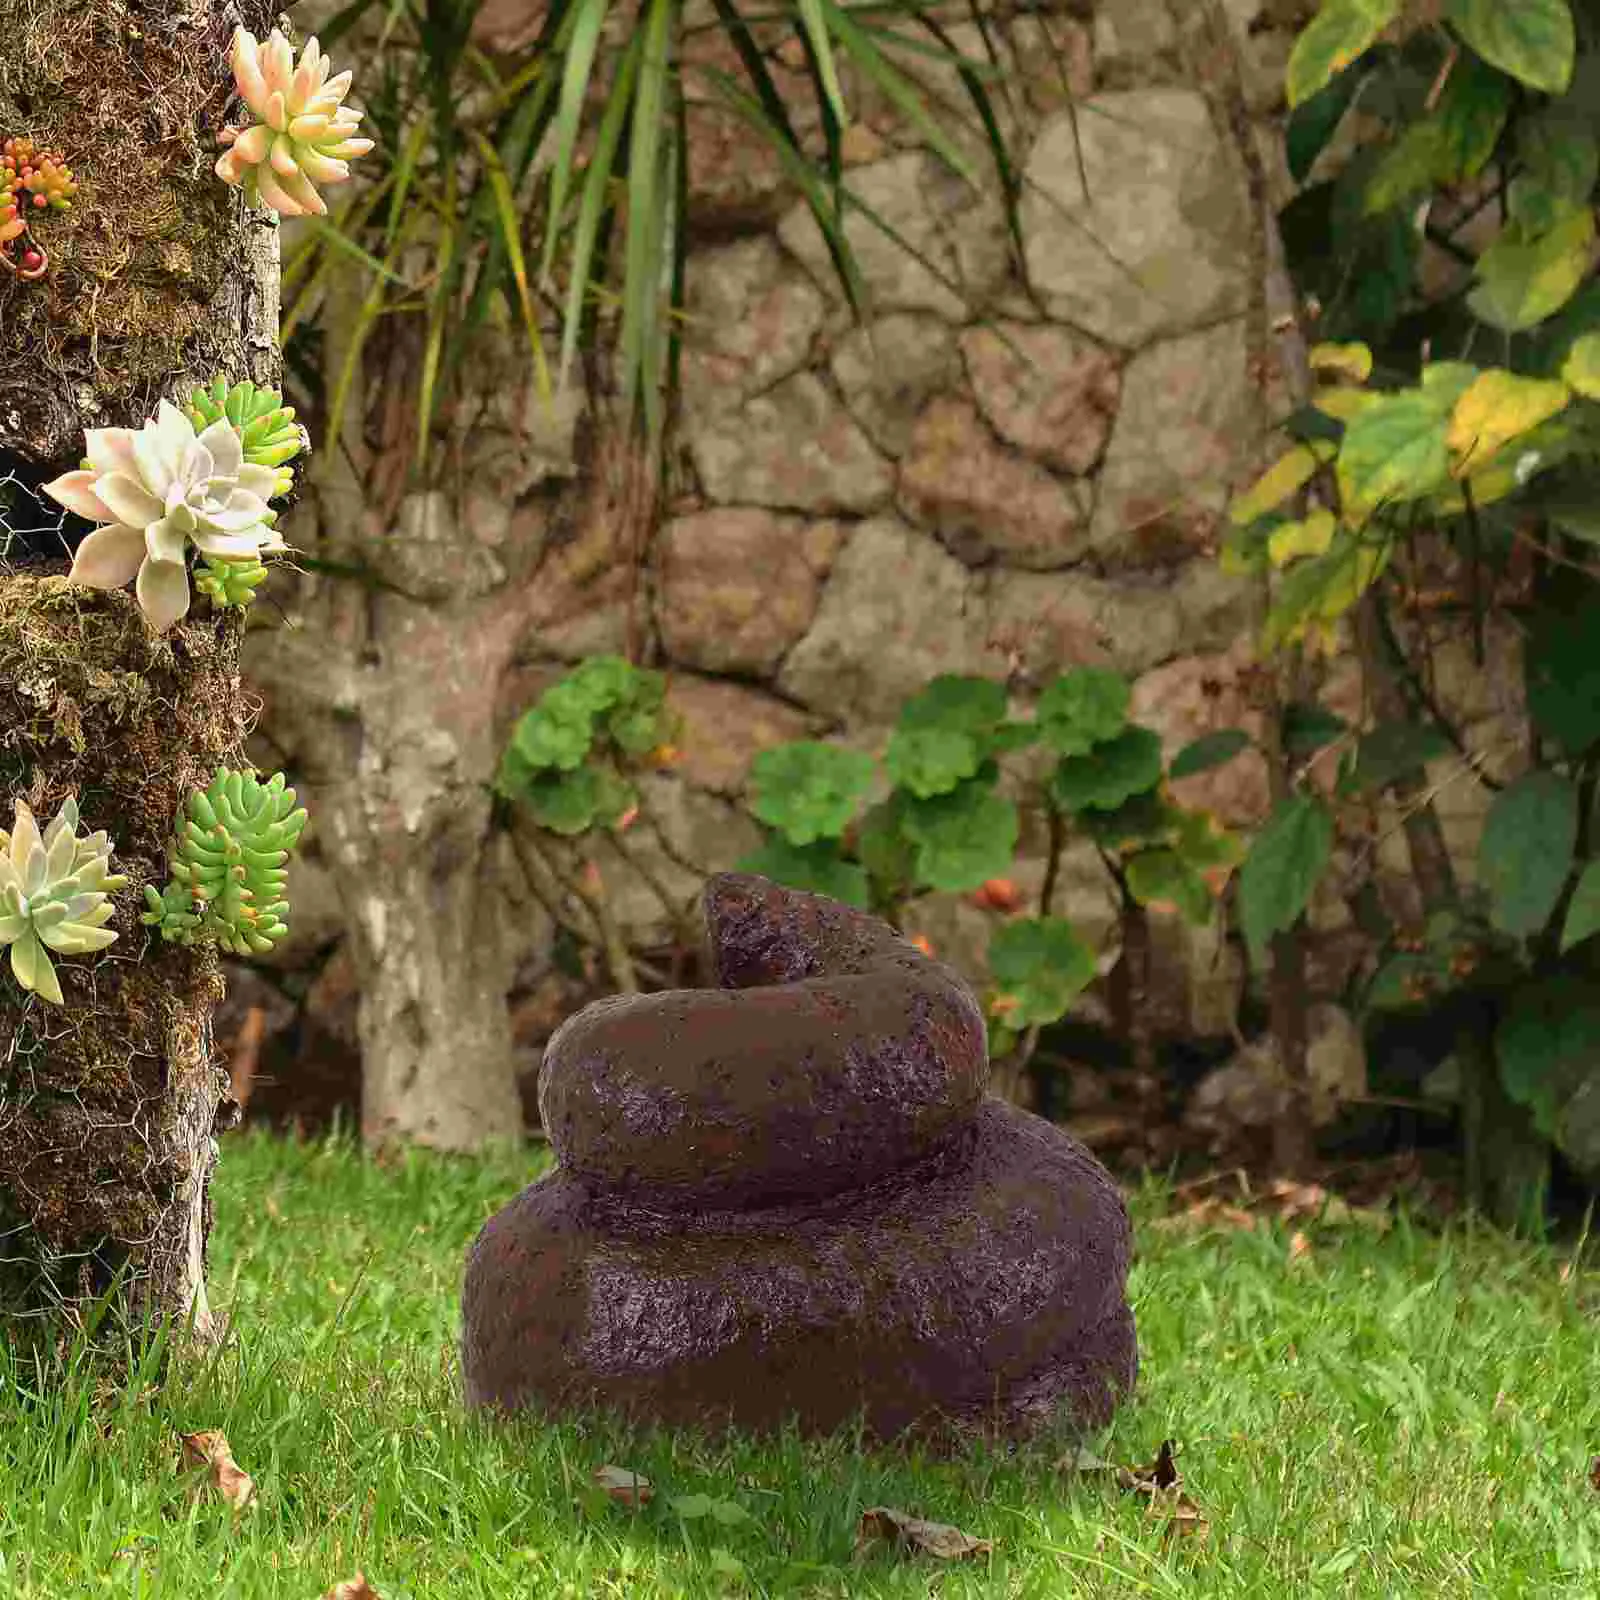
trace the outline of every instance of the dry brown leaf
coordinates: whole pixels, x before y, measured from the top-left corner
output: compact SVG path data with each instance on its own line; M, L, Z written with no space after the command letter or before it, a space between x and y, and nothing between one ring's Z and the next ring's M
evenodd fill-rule
M1596 1492L1600 1494L1600 1455L1596 1455L1591 1463L1589 1475L1589 1480L1592 1487Z
M593 1476L595 1484L611 1498L619 1503L636 1509L650 1502L654 1496L654 1490L650 1480L630 1470L610 1465L604 1465L595 1469Z
M855 1553L858 1557L875 1545L882 1543L913 1554L927 1554L942 1560L964 1559L992 1553L992 1541L976 1538L951 1525L929 1522L892 1508L879 1506L862 1512L855 1540Z
M1162 1442L1156 1458L1146 1466L1133 1469L1117 1469L1118 1482L1125 1491L1139 1494L1148 1500L1147 1514L1153 1517L1164 1516L1167 1520L1164 1537L1189 1537L1203 1543L1208 1536L1209 1523L1194 1501L1184 1491L1182 1477L1175 1464L1175 1442L1169 1439Z
M369 1583L359 1569L353 1577L336 1584L323 1596L321 1600L381 1600L379 1594Z
M1288 1249L1288 1255L1291 1260L1299 1260L1309 1258L1312 1253L1312 1244L1304 1232L1297 1230L1290 1237Z
M1214 1196L1208 1196L1193 1203L1183 1211L1159 1218L1153 1224L1156 1228L1167 1229L1199 1228L1211 1226L1248 1230L1254 1228L1257 1220L1250 1212Z
M226 1436L219 1430L205 1430L181 1435L184 1471L206 1466L210 1484L225 1502L236 1511L242 1511L255 1500L255 1489L252 1479L240 1469L234 1459Z

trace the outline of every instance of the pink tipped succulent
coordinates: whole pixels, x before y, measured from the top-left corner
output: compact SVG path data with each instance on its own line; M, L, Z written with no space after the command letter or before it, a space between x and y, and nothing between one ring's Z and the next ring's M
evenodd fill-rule
M353 74L348 71L329 78L329 62L314 37L307 42L297 66L291 45L278 29L261 44L242 26L234 34L231 59L237 89L256 121L243 130L225 128L220 137L228 147L216 163L215 172L227 183L240 185L281 216L322 215L328 210L315 184L340 182L349 177L348 161L372 149L373 140L354 136L363 114L343 104Z

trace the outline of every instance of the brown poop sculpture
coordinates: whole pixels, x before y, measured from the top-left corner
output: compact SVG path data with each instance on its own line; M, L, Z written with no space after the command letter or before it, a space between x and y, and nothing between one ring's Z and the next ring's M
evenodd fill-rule
M752 875L724 874L710 880L704 902L718 988L608 998L571 1017L548 1042L538 1100L559 1165L487 1222L470 1252L464 1288L463 1363L468 1404L557 1413L603 1407L645 1423L768 1431L794 1419L804 1432L827 1432L862 1415L874 1436L973 1430L1020 1436L1064 1409L1082 1425L1102 1424L1136 1376L1135 1332L1124 1291L1131 1238L1125 1207L1110 1177L1082 1146L1044 1121L988 1095L984 1019L966 983L871 916Z

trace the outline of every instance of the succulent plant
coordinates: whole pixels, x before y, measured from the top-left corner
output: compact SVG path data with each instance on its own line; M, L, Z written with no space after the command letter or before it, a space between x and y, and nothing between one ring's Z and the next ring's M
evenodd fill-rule
M103 830L82 839L75 836L79 818L75 797L69 796L41 835L30 809L17 800L12 831L0 830L0 946L9 945L11 970L22 986L54 1004L63 1005L62 991L47 949L71 956L105 948L119 936L104 926L113 913L107 895L125 886L128 878L108 872L112 845Z
M69 580L101 588L120 587L135 577L138 603L157 630L162 632L186 615L190 601L186 557L191 542L203 555L224 560L258 559L262 552L284 549L282 538L273 528L267 500L277 487L273 468L246 463L240 434L225 420L212 423L197 435L182 411L162 400L158 417L137 431L121 428L90 430L86 437L89 466L54 479L44 490L67 508L102 524L79 545Z
M283 405L281 393L244 380L231 386L219 375L209 388L196 389L184 410L197 434L222 419L230 423L240 435L246 464L275 469L276 483L272 498L288 494L293 487L294 473L286 464L308 447L305 431L295 420L294 408Z
M27 237L29 219L44 211L70 211L78 186L62 154L38 147L30 138L12 137L0 142L0 265L28 282L45 276L50 258L37 242ZM19 237L27 240L14 261L5 247Z
M281 216L322 215L328 210L314 184L339 182L349 177L348 160L370 151L374 141L354 136L363 114L342 104L351 82L350 71L329 79L329 62L314 37L308 41L296 66L293 49L281 31L275 29L262 43L241 26L233 36L231 60L237 89L256 121L244 129L225 128L220 135L227 147L214 170L226 183L240 185Z
M192 792L180 817L170 859L173 877L160 893L147 884L144 892L148 909L140 920L158 929L165 940L187 944L209 940L240 956L264 953L287 933L286 862L308 818L305 809L295 807L296 794L280 772L263 785L254 774L220 767L207 790Z
M268 569L257 559L250 558L230 560L204 556L193 572L195 588L216 606L244 609L253 603L256 590L268 575Z

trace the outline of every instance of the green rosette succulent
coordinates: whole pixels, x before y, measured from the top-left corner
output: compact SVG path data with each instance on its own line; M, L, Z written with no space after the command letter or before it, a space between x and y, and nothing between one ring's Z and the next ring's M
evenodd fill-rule
M103 925L113 916L108 894L127 885L127 877L109 872L111 843L104 830L81 839L75 835L79 817L75 798L69 795L42 835L28 806L17 800L12 831L0 830L0 946L9 946L11 970L22 987L59 1006L65 1002L48 950L67 956L103 949L119 936Z
M273 497L280 497L291 492L295 474L286 464L306 448L306 433L296 421L294 408L283 405L281 392L259 387L247 380L231 385L219 375L208 388L196 388L184 410L197 433L218 420L227 420L240 434L246 463L277 469L279 486Z
M144 892L148 908L141 921L158 929L164 939L188 945L208 940L240 956L267 953L287 932L286 862L308 818L281 771L264 784L252 773L220 767L207 790L192 792L181 815L170 857L172 878L160 893L148 884Z

